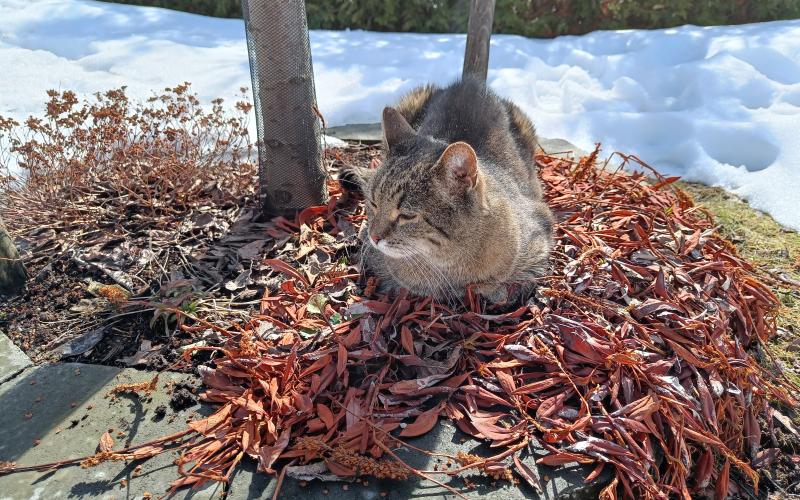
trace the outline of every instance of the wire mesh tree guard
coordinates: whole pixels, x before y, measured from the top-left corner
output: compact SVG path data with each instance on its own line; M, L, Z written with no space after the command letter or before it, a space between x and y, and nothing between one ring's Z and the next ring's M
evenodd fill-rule
M242 0L245 22L257 124L260 191L265 210L273 214L291 213L309 206L323 203L327 196L320 138L320 126L316 104L311 56L304 0Z

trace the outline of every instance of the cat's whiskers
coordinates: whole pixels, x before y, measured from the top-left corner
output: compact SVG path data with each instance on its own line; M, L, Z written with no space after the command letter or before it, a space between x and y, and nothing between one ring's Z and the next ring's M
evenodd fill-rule
M360 247L359 254L359 259L360 257L359 264L359 273L363 275L365 271L366 267L365 268L366 255L368 248L362 242L362 246Z
M435 279L436 277L422 271L422 264L414 251L409 249L403 249L402 251L405 259L411 262L412 266L407 269L413 276L416 281L425 284L426 288L432 291L437 290L441 293L444 293L440 283Z
M436 273L439 277L441 282L443 282L451 292L451 293L449 298L463 306L464 304L462 299L459 295L450 281L445 274L432 260L429 256L420 252L419 256L429 269ZM448 306L450 302L448 298L446 290L441 290L445 296L445 299L448 299Z
M447 298L447 291L444 287L444 283L442 277L432 273L425 272L429 266L421 258L419 253L409 249L404 249L405 258L413 264L413 267L410 269L417 281L425 283L431 295L437 295L437 298L442 297Z
M452 299L456 299L458 297L447 279L440 270L431 264L424 255L418 253L416 260L420 268L429 271L428 275L435 279L441 296L439 298L449 304Z
M433 263L431 259L424 253L407 251L407 258L415 264L415 270L419 270L414 275L425 277L428 283L434 283L439 293L439 297L445 301L450 305L452 301L463 303L454 288L441 269Z

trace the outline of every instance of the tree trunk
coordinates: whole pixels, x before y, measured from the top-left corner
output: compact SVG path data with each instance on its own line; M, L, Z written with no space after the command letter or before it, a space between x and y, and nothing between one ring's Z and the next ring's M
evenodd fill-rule
M245 22L258 132L260 188L266 212L273 214L290 214L310 206L324 203L327 198L326 173L323 165L319 118L316 104L311 55L304 0L243 0Z
M6 229L0 217L0 295L12 295L17 293L23 289L27 278L27 274L14 244L13 240Z
M462 75L464 77L471 76L481 81L486 82L488 70L490 40L492 29L495 0L471 0L466 47Z

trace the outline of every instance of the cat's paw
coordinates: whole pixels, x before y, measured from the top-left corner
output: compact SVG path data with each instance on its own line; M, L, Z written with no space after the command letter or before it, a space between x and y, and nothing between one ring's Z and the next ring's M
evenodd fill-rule
M508 288L504 285L488 284L475 286L475 291L490 302L494 304L503 304L507 302L509 298Z

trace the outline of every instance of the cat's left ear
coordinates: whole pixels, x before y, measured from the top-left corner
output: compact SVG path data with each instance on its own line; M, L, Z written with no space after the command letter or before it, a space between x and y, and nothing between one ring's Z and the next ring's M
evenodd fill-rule
M385 145L392 151L397 145L414 137L416 132L397 109L391 107L387 107L383 109L382 120L382 127Z
M473 148L468 144L464 142L456 142L449 145L442 154L439 160L440 165L442 165L450 178L454 180L462 187L468 189L473 189L477 184L478 179L477 156Z

